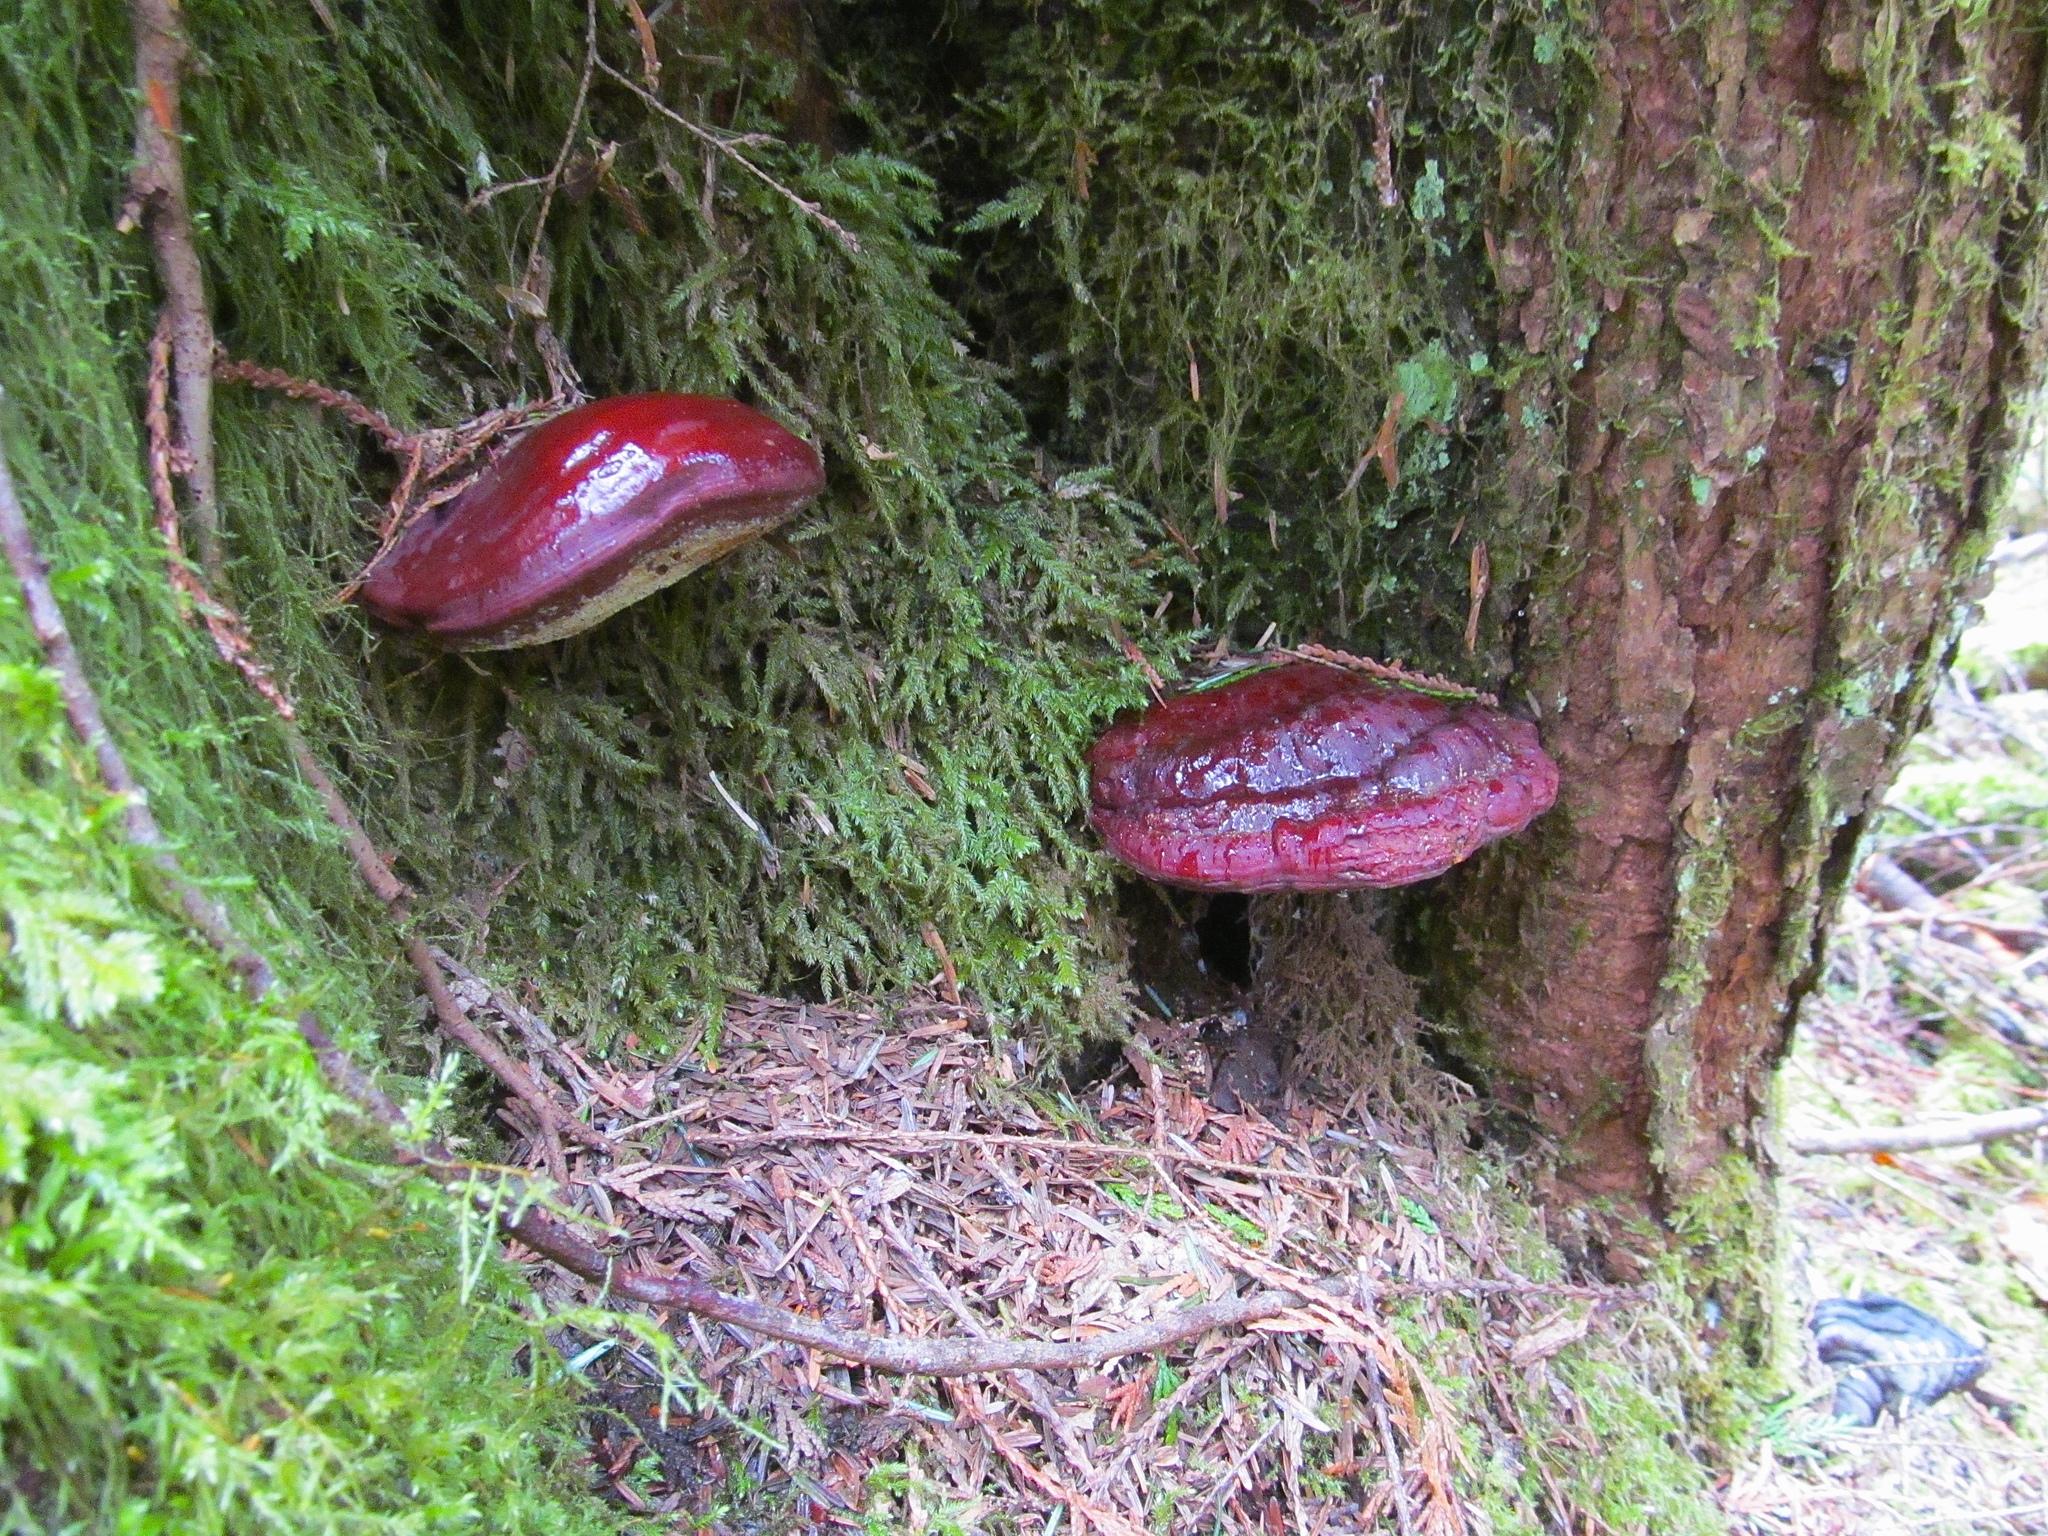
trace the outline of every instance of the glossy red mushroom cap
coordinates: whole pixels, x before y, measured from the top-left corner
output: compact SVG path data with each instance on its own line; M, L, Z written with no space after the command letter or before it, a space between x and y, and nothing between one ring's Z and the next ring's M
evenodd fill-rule
M1173 885L1225 891L1328 890L1402 885L1437 875L1497 838L1518 832L1555 802L1559 777L1530 724L1472 700L1439 697L1335 666L1297 662L1254 672L1216 688L1176 696L1112 727L1091 750L1091 820L1114 855L1150 878Z
M558 416L525 435L466 491L413 524L367 575L359 594L366 607L387 624L426 632L454 649L493 649L533 644L574 635L786 520L825 485L820 459L813 447L758 411L730 399L674 394L644 394L596 401Z

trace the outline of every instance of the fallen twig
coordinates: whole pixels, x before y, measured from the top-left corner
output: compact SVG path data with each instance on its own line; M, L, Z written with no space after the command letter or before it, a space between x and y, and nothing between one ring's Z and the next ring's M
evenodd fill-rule
M1857 877L1857 887L1877 905L1902 918L1964 928L1965 946L1989 958L2010 965L2021 957L2002 940L1997 926L1974 918L1933 893L1887 856L1879 853L1868 860Z
M192 496L199 565L215 589L224 587L225 561L221 544L211 421L211 391L215 346L186 188L182 155L181 76L189 50L176 0L129 0L136 47L135 72L137 91L135 162L131 170L128 199L116 227L124 232L143 224L150 236L165 294L175 365L179 447Z
M1081 1340L1061 1342L1024 1339L918 1338L857 1333L718 1291L700 1282L619 1269L578 1234L538 1212L531 1212L508 1232L537 1253L582 1276L606 1281L611 1295L657 1308L674 1308L767 1337L819 1350L847 1361L896 1374L953 1377L1003 1371L1080 1369L1127 1356L1165 1349L1211 1332L1273 1317L1300 1305L1304 1297L1266 1290L1247 1297L1199 1305L1133 1327Z
M182 915L226 960L252 994L261 997L274 986L274 974L262 957L238 940L228 926L224 910L201 890L178 877L160 826L111 735L48 582L48 566L39 555L4 458L0 454L0 540L23 594L31 629L56 677L72 730L93 757L101 779L109 791L121 798L123 824L130 842L153 851L152 866L176 882L170 888Z
M215 597L190 567L183 548L182 529L172 478L174 469L191 470L190 456L172 445L169 406L175 324L168 306L162 313L151 342L146 377L145 420L148 442L148 480L157 513L156 524L166 547L167 572L185 618L197 612L222 659L237 668L285 722L293 721L297 711L290 697L257 656L252 639L239 613Z
M552 202L582 122L594 65L597 61L597 10L595 0L586 0L585 57L569 121L553 165L542 180L543 192L522 286L531 293L539 274L542 258L541 247Z
M283 393L292 398L310 401L333 411L376 435L392 453L402 455L415 451L420 438L403 432L382 414L346 391L299 378L281 370L265 367L248 360L230 359L223 353L216 356L212 375L219 382L242 383L254 388Z
M586 0L585 56L571 113L555 161L542 182L543 189L525 270L518 291L500 290L534 321L536 346L549 377L551 395L576 402L584 398L579 376L568 353L553 328L546 309L543 247L549 213L584 117L594 65L598 62L598 20L596 0Z
M654 110L695 136L707 146L734 161L831 233L850 254L858 254L861 248L857 237L848 229L825 213L820 205L803 197L762 169L738 150L732 142L679 114L637 83L599 58L598 68L639 97Z
M145 415L150 444L150 482L170 583L203 618L221 656L236 667L274 709L290 755L322 805L364 883L397 923L404 924L411 892L390 870L307 740L290 697L262 663L240 615L211 595L184 563L179 513L169 475L178 464L169 441L165 405L171 325L167 316L152 343ZM569 1170L559 1142L563 1130L607 1149L610 1143L562 1112L519 1063L471 1023L443 985L431 953L421 940L411 939L406 951L432 1002L442 1030L491 1070L537 1116L549 1169L558 1184L566 1184Z
M1867 928L1896 927L1933 922L1939 927L1951 926L1977 930L2001 940L2010 938L2040 942L2048 941L2048 929L2038 925L2004 922L1959 910L1929 913L1901 910L1872 912L1851 926Z
M1176 1163L1253 1178L1267 1178L1349 1188L1353 1182L1334 1175L1244 1163L1158 1148L1055 1137L916 1129L894 1130L821 1126L790 1126L762 1132L691 1132L690 1141L697 1147L725 1149L804 1142L838 1142L868 1145L913 1145L921 1143L950 1143L996 1145L1096 1154L1171 1164Z
M277 714L288 750L338 832L359 875L396 922L403 924L410 892L391 872L304 735L291 699L261 660L241 617L186 569L172 473L185 477L201 519L213 518L215 503L210 395L216 352L195 253L177 138L180 72L186 49L173 0L134 0L139 75L146 104L138 116L138 163L133 196L150 213L168 298L152 347L145 417L150 439L150 484L172 586L200 613L223 659L237 667ZM558 1141L565 1123L588 1140L597 1134L566 1118L517 1062L469 1022L445 987L425 942L411 938L406 949L446 1033L488 1066L538 1116L549 1166L558 1183L567 1182L567 1166ZM396 432L387 421L344 394L250 367L235 375L340 408L390 442ZM223 573L214 524L201 520L202 563L217 586ZM182 442L172 449L166 396L175 371ZM29 533L16 501L15 512L24 542ZM23 549L33 566L32 546Z
M482 989L498 1013L524 1037L531 1053L544 1057L557 1074L568 1084L580 1103L588 1097L587 1090L580 1085L577 1064L562 1050L560 1041L546 1022L522 1005L502 988L493 984L439 948L434 946L430 952L437 965L458 981Z
M921 937L941 966L941 994L950 1004L959 1005L961 1000L956 967L942 936L934 924L926 922L921 927Z
M138 106L136 160L124 225L146 218L155 244L167 302L152 348L146 417L150 438L150 483L173 586L200 613L223 659L236 667L277 713L290 753L338 830L355 865L379 900L401 917L407 889L392 876L300 729L292 701L261 660L241 618L217 593L224 589L225 565L220 547L211 419L211 387L217 356L185 187L180 124L181 75L188 49L175 0L131 0L137 51ZM184 565L180 517L171 478L174 472L184 478L192 493L202 567L215 590L209 591ZM23 548L15 572L26 588L32 571L40 571L10 479L7 490ZM390 425L346 396L306 386L307 395L332 405L343 399L383 435ZM174 374L180 438L172 449L166 399ZM469 1027L451 1001L442 1015L443 1028ZM422 973L432 995L440 983L429 958ZM52 600L46 617L61 630L63 621ZM98 732L107 754L115 750L101 720ZM225 913L213 907L210 933L225 922ZM71 652L76 685L91 692ZM550 1168L566 1178L558 1147ZM552 1105L541 1115L544 1128L553 1126ZM123 767L126 794L136 793ZM419 969L424 948L413 959Z
M1859 1128L1786 1137L1786 1144L1796 1152L1811 1155L1849 1155L1863 1153L1913 1151L1968 1145L2048 1129L2048 1104L1969 1117L1880 1128Z
M1371 1350L1362 1350L1364 1378L1388 1470L1388 1485L1402 1536L1415 1536L1414 1512L1405 1481L1405 1475L1381 1380L1381 1367Z

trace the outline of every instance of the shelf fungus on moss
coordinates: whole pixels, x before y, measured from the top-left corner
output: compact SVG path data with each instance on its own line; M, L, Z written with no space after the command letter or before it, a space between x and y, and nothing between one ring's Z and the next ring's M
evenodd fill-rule
M1555 802L1559 776L1531 725L1472 699L1444 697L1336 666L1303 661L1253 671L1218 687L1178 695L1114 725L1091 750L1091 820L1114 855L1151 879L1184 887L1243 892L1399 886L1438 875L1491 841L1520 831Z
M365 607L388 625L422 631L454 649L501 649L573 636L783 522L825 486L817 451L759 411L727 398L655 393L598 400L558 416L528 433L463 493L415 522L369 571L360 590Z

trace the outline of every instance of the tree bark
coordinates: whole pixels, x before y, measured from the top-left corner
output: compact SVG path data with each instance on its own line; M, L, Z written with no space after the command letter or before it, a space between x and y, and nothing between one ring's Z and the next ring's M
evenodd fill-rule
M1923 713L1984 551L1986 520L2010 452L2009 411L2035 377L2027 334L2041 284L2034 214L2041 34L2019 5L1995 2L1977 17L1941 5L1799 0L1772 11L1614 0L1596 14L1595 89L1561 211L1525 189L1492 237L1505 343L1530 359L1506 398L1507 444L1493 474L1494 505L1537 510L1494 542L1512 577L1491 616L1563 775L1565 791L1545 830L1446 883L1427 922L1444 985L1436 999L1501 1093L1556 1140L1562 1194L1664 1219L1709 1193L1726 1158L1756 1161L1769 1086L1867 818Z

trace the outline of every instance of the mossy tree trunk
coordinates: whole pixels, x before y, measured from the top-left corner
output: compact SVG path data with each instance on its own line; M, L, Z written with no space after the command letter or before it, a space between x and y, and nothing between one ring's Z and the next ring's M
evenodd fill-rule
M2040 267L2025 164L2039 128L2040 20L2021 7L1826 0L1684 8L1615 0L1595 17L1597 96L1581 129L1563 215L1529 192L1491 242L1505 344L1525 346L1532 363L1506 395L1507 433L1493 483L1499 506L1538 510L1521 583L1495 599L1518 679L1563 770L1564 796L1545 834L1520 842L1431 897L1432 953L1456 958L1440 999L1503 1095L1557 1141L1562 1195L1678 1219L1760 1158L1769 1082L1801 997L1816 981L1827 919L1849 875L1859 834L1922 714L1980 560L2017 402L2030 385Z

